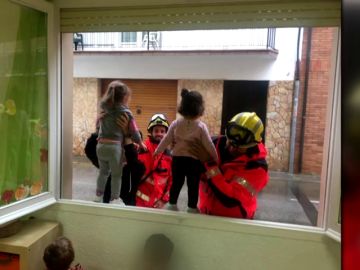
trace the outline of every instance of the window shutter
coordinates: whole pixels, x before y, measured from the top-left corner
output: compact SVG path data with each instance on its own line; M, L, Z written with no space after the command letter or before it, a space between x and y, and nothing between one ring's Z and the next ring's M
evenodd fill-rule
M63 8L60 10L61 32L105 32L138 31L193 30L210 29L258 28L278 27L335 26L340 26L341 8L341 2L338 0L318 0L310 1L304 0L282 1L278 0L274 1L259 2L253 1L232 3L214 4L199 4L177 5L118 7L108 8Z

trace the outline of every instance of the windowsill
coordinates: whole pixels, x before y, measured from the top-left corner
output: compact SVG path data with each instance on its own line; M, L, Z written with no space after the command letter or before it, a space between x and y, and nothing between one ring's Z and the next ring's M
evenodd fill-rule
M305 226L262 221L227 218L211 216L189 214L184 212L179 212L175 213L171 211L151 209L135 207L128 207L122 208L113 205L73 200L69 200L61 199L54 205L43 211L69 212L100 217L109 217L117 219L124 219L158 223L165 224L179 225L189 227L220 231L241 233L267 236L299 240L319 242L327 241L329 237L323 228Z
M50 192L46 192L30 198L11 204L0 209L0 226L37 211L56 203L54 196Z

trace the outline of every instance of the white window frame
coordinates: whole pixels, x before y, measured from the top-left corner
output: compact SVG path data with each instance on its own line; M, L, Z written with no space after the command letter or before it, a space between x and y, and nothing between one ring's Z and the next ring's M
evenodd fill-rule
M66 171L70 168L72 169L71 158L67 159L72 154L66 152L72 149L71 144L67 145L69 135L72 135L72 126L65 123L68 122L72 123L72 110L63 110L67 106L71 106L67 103L72 97L71 93L72 85L72 57L66 58L70 54L64 54L64 45L61 49L63 54L60 56L60 37L59 24L58 19L54 28L54 8L53 4L43 1L37 0L12 0L13 2L28 6L48 13L49 87L49 182L49 191L16 203L10 205L0 210L0 225L4 223L38 210L56 202L59 199L60 189L62 194L62 198L71 198L71 190L72 170ZM265 223L274 228L320 233L322 232L339 241L340 231L340 226L337 222L339 212L340 192L339 186L340 180L340 139L339 135L340 119L339 115L340 103L339 97L340 89L340 74L339 76L340 57L338 52L334 87L331 91L333 97L333 104L331 108L332 122L331 128L327 130L330 142L330 146L327 152L325 153L328 157L328 163L326 177L326 197L324 201L325 207L324 222L318 227L314 227L290 224L285 224L252 220L237 220L219 217L215 217L216 220L234 224L234 225L244 223L255 226L261 226ZM96 205L95 208L112 208L112 205ZM150 213L152 210L136 209L136 212ZM59 200L70 206L72 203L65 200ZM196 221L196 218L189 214L188 219ZM62 67L57 61L57 59L62 59ZM69 38L69 43L72 49L72 38ZM62 39L62 46L67 42ZM62 4L71 6L70 2ZM63 186L60 187L61 180L63 180ZM62 124L61 119L67 119ZM57 78L61 78L61 85ZM73 50L69 48L69 53ZM172 215L170 214L164 213L164 215ZM181 214L187 216L185 212ZM58 18L58 9L56 13ZM61 110L61 101L63 107Z
M49 98L48 103L49 117L48 121L49 125L48 135L49 133L49 139L48 174L48 191L32 197L4 206L0 208L0 226L43 208L55 203L58 197L57 192L60 182L59 165L60 161L59 156L60 143L58 134L59 126L59 103L60 97L56 81L57 76L56 71L57 70L56 65L57 53L56 42L57 32L54 28L54 5L51 3L39 0L11 0L13 3L24 6L47 13L47 18L48 64L48 84Z
M327 235L337 241L341 242L341 223L339 223L341 204L341 130L341 65L341 44L341 38L339 34L338 41L335 72L334 87L334 93L332 103L331 125L330 130L330 141L328 158L327 177L327 185L325 201L325 218L326 222L324 228Z
M332 217L337 215L337 213L329 215L329 211L338 211L339 205L333 207L329 204L336 204L337 200L334 198L340 197L340 190L336 188L336 181L341 180L336 177L340 169L340 160L336 159L340 156L337 152L339 152L340 140L336 134L339 130L340 121L335 121L336 117L339 118L338 114L340 103L339 99L340 91L340 57L339 38L336 33L334 40L334 45L335 51L333 54L333 61L330 81L329 98L329 102L327 114L327 125L325 129L323 171L321 176L325 178L324 185L321 191L323 198L321 198L322 204L319 211L319 221L317 226L308 226L286 223L283 224L275 222L254 220L246 220L247 224L260 225L264 223L271 223L275 227L292 229L296 228L302 231L323 232L340 242L340 230L337 231L330 225ZM63 101L63 118L68 120L66 124L67 132L64 125L62 131L68 135L66 137L71 138L70 134L72 127L70 119L72 119L71 110L67 104L71 104L69 98L72 97L72 87L63 88L63 97L68 100ZM63 43L62 55L63 63L67 62L69 66L65 70L62 74L63 85L72 84L73 77L72 74L72 68L69 63L73 60L71 48ZM63 159L64 165L64 173L70 174L63 180L66 187L72 187L72 178L70 175L72 171L71 152L66 154L67 158ZM138 213L142 211L149 213L154 210L148 209L136 209ZM61 196L65 199L71 199L71 194L67 192L67 196ZM71 146L63 145L63 149L73 150ZM229 221L229 218L215 217L225 221ZM107 205L96 205L96 207L112 207ZM63 41L66 35L72 36L68 33L63 33ZM65 203L69 203L69 200L61 200ZM333 149L336 144L336 151ZM63 48L69 47L67 50Z

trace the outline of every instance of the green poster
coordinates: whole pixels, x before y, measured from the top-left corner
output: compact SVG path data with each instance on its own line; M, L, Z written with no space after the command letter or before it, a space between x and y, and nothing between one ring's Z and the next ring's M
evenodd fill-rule
M48 134L48 81L47 58L47 15L42 12L6 1L0 1L0 21L2 28L0 35L0 132L0 207L38 194L47 190L47 180Z

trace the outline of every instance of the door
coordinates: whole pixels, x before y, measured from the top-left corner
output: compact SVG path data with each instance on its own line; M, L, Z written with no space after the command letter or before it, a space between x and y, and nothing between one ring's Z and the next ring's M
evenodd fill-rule
M134 116L138 126L144 136L147 134L147 126L153 114L158 113L163 113L168 119L169 123L176 119L177 96L177 80L155 80L119 79L129 86L132 91L132 95L130 104L130 109ZM113 79L102 79L101 87L102 91L101 96L105 93L108 85Z
M224 134L226 125L231 118L238 113L246 111L251 112L255 112L259 116L262 121L264 125L264 130L263 134L265 134L266 121L267 101L267 97L269 81L234 81L224 81L223 106L222 114L221 133ZM265 137L263 136L263 140L265 141Z

